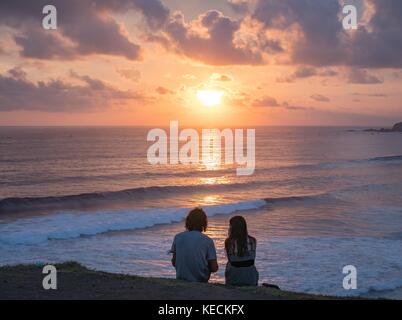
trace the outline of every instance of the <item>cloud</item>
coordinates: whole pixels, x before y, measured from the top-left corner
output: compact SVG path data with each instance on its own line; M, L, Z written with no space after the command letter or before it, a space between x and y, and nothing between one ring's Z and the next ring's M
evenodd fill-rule
M145 19L146 24L152 29L159 29L163 27L169 17L170 11L160 0L116 0L112 1L108 0L102 0L106 8L111 8L113 2L118 4L116 9L120 9L120 12L124 13L127 9L136 10L140 11Z
M264 64L263 51L271 50L276 51L280 49L277 42L265 39L261 42L251 41L237 41L236 35L241 31L242 22L226 16L216 10L211 10L199 16L195 21L186 22L183 13L179 12L175 12L170 18L164 29L162 35L149 35L147 40L156 41L160 43L169 50L195 60L212 65L259 65Z
M310 96L311 98L312 99L319 102L330 102L330 99L327 97L319 94L315 94Z
M398 72L393 72L393 74L392 74L394 78L400 80L398 79L402 79L402 72L400 71Z
M227 2L229 6L235 13L240 14L244 14L248 13L250 9L249 2L246 0L227 0Z
M293 105L287 102L284 102L282 105L282 107L288 110L297 111L313 111L316 109L313 107L308 107L297 105Z
M380 93L360 93L357 92L353 93L353 96L364 96L369 97L384 98L388 97L388 94Z
M233 78L229 75L225 74L213 73L210 78L213 81L225 82L229 82L233 81Z
M402 2L394 0L365 0L359 9L364 11L365 20L361 20L357 31L344 30L340 18L342 1L334 0L313 1L309 0L258 0L255 10L252 15L255 20L260 22L269 31L276 31L280 33L279 39L288 43L287 55L291 63L318 66L340 65L368 68L402 68L402 20Z
M319 75L323 77L334 77L338 75L338 72L332 69L328 68L325 69L319 72Z
M264 97L254 100L252 104L253 107L278 107L279 105L279 104L275 98L268 96L264 96Z
M124 69L124 68L122 69L118 69L116 70L118 74L124 78L125 78L134 82L139 82L141 78L141 72L133 68Z
M112 105L123 105L131 101L139 101L143 102L147 99L142 95L138 93L127 91L123 91L116 89L102 81L88 76L80 76L73 72L70 75L81 82L79 85L68 83L62 80L50 80L46 82L40 81L35 83L26 79L26 73L21 69L15 68L8 71L8 75L0 75L0 111L9 111L24 110L35 111L58 112L72 112L95 111L104 109Z
M269 30L286 30L290 33L302 32L299 36L293 38L291 45L291 49L290 56L293 62L319 66L323 65L338 64L342 56L342 52L339 48L340 39L338 35L342 30L342 25L338 18L340 7L338 0L325 0L321 1L299 0L259 0L253 15L253 18L260 22Z
M156 88L156 92L161 95L175 94L175 92L174 91L164 87L160 86Z
M351 55L349 63L354 66L373 68L401 68L402 66L402 2L395 0L366 0L374 12L366 27L361 27L353 38L352 44Z
M67 60L74 59L79 54L75 48L65 39L55 32L44 32L44 29L27 27L24 31L22 35L17 35L14 37L15 43L22 48L20 54L24 57L40 59L63 59Z
M332 69L327 68L323 69L315 68L317 67L305 66L300 66L296 68L296 69L293 73L287 76L277 78L276 81L280 83L291 83L298 79L304 79L313 77L317 76L324 77L333 77L337 75L338 75L338 73Z
M359 8L363 12L358 30L347 31L342 28L341 14L343 0L324 0L320 1L304 0L227 0L226 4L236 13L236 19L216 10L210 10L191 20L185 20L182 12L173 12L159 0L55 0L51 3L57 7L59 15L59 23L58 30L47 31L42 29L40 21L42 7L49 2L45 0L28 1L24 0L2 0L0 4L0 26L6 26L12 29L11 34L15 42L21 49L21 56L38 59L56 59L71 60L94 54L120 56L132 60L141 60L145 54L139 41L156 41L172 53L211 65L261 65L271 62L314 67L344 66L366 68L402 68L402 2L395 0L365 0ZM141 16L140 31L145 37L128 34L123 23L118 21L118 16L126 13ZM284 77L283 81L293 81Z
M308 78L317 75L317 72L315 68L309 67L300 67L293 73L294 78Z
M260 98L253 101L252 102L250 106L260 108L258 107L267 108L280 108L285 109L291 111L311 111L316 109L313 107L306 107L292 104L286 101L282 102L284 103L279 103L276 98L274 98L269 96L265 96ZM243 98L242 100L238 100L242 103L239 105L245 105L244 100Z
M6 72L13 78L19 80L25 80L27 76L27 73L20 67L15 67L11 69Z
M13 0L2 0L0 4L0 23L18 31L14 36L15 42L22 48L21 55L25 57L40 59L74 59L80 56L95 54L99 54L123 56L131 60L138 60L142 57L141 47L130 40L122 25L115 20L112 13L123 13L129 10L140 12L143 16L147 26L151 29L159 28L165 23L170 11L158 0L116 0L112 1L100 0L55 0L51 3L57 7L59 17L57 30L44 30L40 22L43 16L41 14L43 6L48 3L44 0L33 1Z
M375 76L370 74L367 70L363 69L356 68L352 68L347 75L348 83L355 84L380 84L384 81Z

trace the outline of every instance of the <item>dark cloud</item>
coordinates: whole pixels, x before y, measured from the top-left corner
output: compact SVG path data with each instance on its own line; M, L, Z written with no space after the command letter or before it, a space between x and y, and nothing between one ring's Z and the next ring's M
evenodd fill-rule
M333 77L339 74L334 70L325 68L326 69L320 69L315 67L307 66L299 66L301 67L297 67L295 71L291 74L287 76L277 78L276 81L280 83L291 83L298 79L304 79L313 77L317 76L322 77Z
M315 68L309 67L301 67L296 70L293 75L294 78L306 78L311 77L317 75L317 72Z
M347 75L348 83L357 84L380 84L384 81L375 76L369 73L367 70L363 69L356 68L352 68Z
M15 40L18 45L22 47L22 56L40 59L72 59L82 55L97 54L118 55L134 60L141 59L141 51L139 46L131 41L121 27L112 16L113 13L125 12L129 10L140 12L144 17L148 27L152 29L160 28L166 21L169 15L169 10L158 0L68 0L55 0L51 3L56 6L58 14L58 30L44 30L41 25L42 15L42 8L49 2L44 0L2 0L0 4L0 23L18 30Z
M338 72L332 69L324 69L319 72L319 75L323 77L334 77L338 75Z
M15 42L22 48L20 54L25 57L40 59L74 59L79 54L77 48L75 48L59 35L55 32L49 32L39 28L28 28L20 35L16 35L14 38Z
M27 76L27 73L20 67L15 67L9 70L8 69L8 74L13 78L19 80L25 80Z
M282 103L278 103L277 99L274 98L269 96L264 96L263 98L257 99L252 102L252 106L255 107L262 107L277 108L281 108L292 111L299 111L314 110L314 108L312 107L307 107L296 105L290 104L290 103L286 101Z
M319 94L313 94L315 95L311 95L311 99L312 99L319 102L328 102L331 100L327 97Z
M185 21L183 14L179 12L172 13L160 0L58 0L51 1L59 10L58 30L43 30L41 26L41 8L49 2L45 0L1 0L0 5L0 25L5 25L14 29L13 36L15 41L21 48L21 56L40 59L75 59L81 56L99 54L123 56L131 60L140 60L143 55L141 48L125 31L123 25L117 22L115 16L129 12L137 12L145 19L141 26L146 40L157 42L170 51L212 65L262 65L276 55L286 55L288 59L279 59L274 61L288 61L292 64L317 67L330 66L345 66L365 68L402 68L402 0L364 0L359 9L370 8L373 12L369 19L360 24L358 30L350 31L343 30L340 16L342 9L340 0L256 0L254 6L245 0L227 0L228 5L242 18L233 19L216 10L208 11L192 21ZM250 20L259 22L260 28L256 30Z
M252 104L253 107L278 107L279 105L279 104L275 98L268 96L266 96L259 99L254 100Z
M184 16L180 11L173 14L164 29L163 36L150 35L147 39L157 41L170 50L196 60L213 65L259 65L264 63L263 54L263 50L271 50L278 51L278 42L265 39L261 42L256 41L246 42L236 42L235 36L241 27L241 21L235 20L229 17L225 16L220 12L216 10L210 10L198 17L196 27L194 23L186 23Z
M402 68L402 1L396 0L365 0L372 5L375 13L369 22L369 28L359 28L351 44L351 55L349 64L361 67L382 68Z
M227 0L227 2L229 6L235 13L240 14L244 14L248 13L250 8L249 3L247 0Z
M26 79L26 73L21 69L15 68L8 71L8 75L0 75L0 111L9 111L24 110L35 111L58 112L78 112L102 110L112 105L123 105L129 101L139 101L143 102L147 99L139 93L122 91L114 88L102 81L88 76L80 76L72 71L71 76L79 80L82 84L73 84L60 80L51 80L46 82L40 81L36 83Z
M313 107L308 107L297 105L295 105L287 101L281 102L277 102L279 101L275 98L270 96L264 96L251 101L251 107L262 108L280 108L285 109L291 111L311 111L316 109ZM237 103L241 106L243 106L250 105L249 98L248 94L242 99L238 99L239 103Z
M347 31L343 29L339 16L341 9L340 0L322 0L318 1L304 0L258 0L253 18L262 23L267 30L278 30L292 33L300 31L301 35L291 40L289 55L291 62L315 66L342 65L353 66L365 68L402 68L402 2L398 0L364 0L364 6L358 9L373 8L373 14L368 22L360 25L357 31Z
M286 30L292 30L296 25L301 30L302 35L296 39L292 46L291 58L294 62L313 65L327 65L336 64L341 61L342 53L339 49L340 40L338 36L342 29L342 25L337 16L340 11L340 6L337 0L322 0L318 1L304 0L259 0L256 7L253 17L257 20L264 24L267 29Z

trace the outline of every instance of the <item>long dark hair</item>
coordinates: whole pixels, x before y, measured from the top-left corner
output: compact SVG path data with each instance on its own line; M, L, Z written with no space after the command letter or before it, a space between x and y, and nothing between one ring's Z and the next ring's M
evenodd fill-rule
M248 241L250 237L254 245L256 240L248 235L247 226L246 220L241 216L234 216L229 220L230 228L229 235L225 242L225 247L228 254L231 248L236 242L237 248L237 255L241 257L247 253L248 249Z

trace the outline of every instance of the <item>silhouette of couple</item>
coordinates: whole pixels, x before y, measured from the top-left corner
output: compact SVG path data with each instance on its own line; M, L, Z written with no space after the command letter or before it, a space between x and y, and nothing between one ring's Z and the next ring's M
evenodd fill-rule
M185 222L186 231L180 233L175 236L171 249L172 257L172 264L176 270L176 278L194 282L208 282L211 274L218 271L218 266L215 246L213 240L203 233L207 230L208 221L205 212L200 208L195 208L188 213ZM241 216L235 216L230 219L228 237L225 241L225 249L228 261L227 261L225 273L225 281L227 285L242 286L254 286L258 285L258 272L254 264L256 253L256 239L248 235L246 220Z

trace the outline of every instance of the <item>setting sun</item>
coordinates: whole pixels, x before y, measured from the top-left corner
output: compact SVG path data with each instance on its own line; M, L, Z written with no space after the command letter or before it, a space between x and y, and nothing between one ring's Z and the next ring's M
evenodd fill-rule
M197 93L197 97L198 99L203 105L207 107L211 107L216 106L220 104L224 93L223 91L215 90L199 90Z

